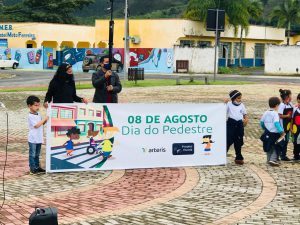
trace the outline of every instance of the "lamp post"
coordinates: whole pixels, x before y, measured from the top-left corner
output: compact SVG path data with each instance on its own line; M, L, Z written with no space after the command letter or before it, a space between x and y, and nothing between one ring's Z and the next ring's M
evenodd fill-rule
M125 0L125 8L124 12L125 18L125 26L124 43L124 67L123 65L124 71L124 79L127 80L127 75L129 64L129 38L130 40L129 33L129 29L128 12L128 0Z
M109 60L110 66L112 65L113 55L113 45L114 29L113 13L114 5L114 0L110 0L111 5L110 9L111 17L110 15L109 30Z

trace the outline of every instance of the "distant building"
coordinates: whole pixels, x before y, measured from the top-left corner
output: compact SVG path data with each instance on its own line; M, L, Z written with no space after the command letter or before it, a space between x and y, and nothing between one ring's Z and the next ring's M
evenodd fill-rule
M53 65L58 65L62 62L67 62L73 65L74 71L82 71L83 62L86 54L100 54L107 53L109 34L109 20L96 20L95 26L86 26L59 24L43 23L0 23L0 55L19 61L19 68L38 69L52 69ZM215 44L214 32L207 32L203 22L181 19L130 19L129 23L130 47L130 67L143 67L146 72L159 73L171 73L176 70L175 65L179 55L174 52L174 46L189 47L198 48L213 47ZM243 35L241 56L243 66L259 66L264 64L265 53L266 45L281 45L286 43L285 29L279 28L250 25L247 35ZM235 36L233 26L226 26L225 31L221 33L219 53L219 66L238 65L240 43L239 30ZM123 19L116 19L114 30L114 57L123 62L124 56L124 29L125 25ZM293 36L291 39L291 44L300 44L300 36ZM212 71L207 68L203 69L198 68L197 72ZM206 59L211 61L211 57L204 56ZM202 60L203 64L208 62ZM179 57L182 60L186 57ZM187 55L191 55L188 51Z
M0 23L0 47L13 48L39 48L42 46L46 48L53 48L59 50L64 47L75 48L88 48L95 47L94 43L95 35L95 28L91 26L70 25L64 24L40 23L6 23Z
M130 19L129 26L129 34L131 38L130 48L173 48L173 46L202 47L214 46L215 42L214 36L214 32L206 31L205 24L201 22L182 19ZM247 36L243 35L243 43L242 58L254 58L254 50L255 52L256 58L264 58L264 48L265 44L273 44L277 45L285 42L285 29L270 27L250 25ZM234 30L232 26L227 26L224 32L221 33L221 45L219 51L219 57L224 59L228 48L228 58L238 58L238 50L240 38L234 34ZM96 34L95 41L99 46L106 47L108 46L108 20L96 20L95 30ZM114 45L115 48L122 48L124 45L123 36L124 38L124 20L115 20ZM240 30L236 33L239 34Z

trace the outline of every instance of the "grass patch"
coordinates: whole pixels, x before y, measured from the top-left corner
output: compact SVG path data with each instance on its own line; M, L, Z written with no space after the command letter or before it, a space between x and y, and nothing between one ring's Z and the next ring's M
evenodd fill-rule
M264 70L263 67L231 67L219 67L218 72L220 74L229 74L246 75L251 75L255 74L260 71L262 71Z
M129 81L121 81L124 88L141 87L149 87L170 86L177 86L176 84L176 80L174 79L148 79L150 80L138 81L136 85L135 82ZM35 87L26 87L1 89L0 92L15 92L34 91L43 91L47 92L48 86L37 86ZM225 81L217 80L216 82L210 81L209 80L209 85L238 85L249 84L253 84L253 82L235 81ZM84 89L94 89L94 88L91 83L87 83L77 82L76 87L77 90ZM196 80L192 82L188 80L180 80L181 85L205 85L204 81L200 81Z

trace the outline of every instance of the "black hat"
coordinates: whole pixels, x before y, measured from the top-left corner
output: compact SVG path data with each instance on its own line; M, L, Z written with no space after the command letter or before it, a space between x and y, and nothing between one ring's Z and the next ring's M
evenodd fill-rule
M230 91L229 94L231 100L234 100L238 97L242 95L241 92L240 92L237 90L232 90L234 91Z
M78 127L73 127L69 129L68 128L66 135L69 136L72 134L79 134L80 135L81 134L80 129L76 128Z

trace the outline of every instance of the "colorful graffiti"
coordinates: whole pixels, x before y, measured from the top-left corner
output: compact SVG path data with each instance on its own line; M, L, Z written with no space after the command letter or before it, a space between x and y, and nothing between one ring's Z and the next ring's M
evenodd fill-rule
M130 66L133 67L139 67L144 68L146 72L151 73L172 73L173 71L173 49L154 48L152 49L131 49L130 54Z
M144 68L146 73L173 73L173 49L161 48L132 48L129 53L130 57L130 67L137 67ZM82 49L70 48L56 53L61 57L57 60L58 64L65 62L70 63L73 67L74 71L83 71L82 67L84 58L88 55L101 55L108 54L108 49L104 48L94 48ZM124 48L114 48L113 51L113 58L123 63L124 63ZM96 61L92 63L97 63Z
M51 52L53 57L53 49L39 48L35 49L31 48L7 48L5 49L0 49L0 54L4 56L5 56L6 59L13 59L19 62L19 64L18 68L23 69L46 69L49 67L45 67L45 59L46 57L48 62L47 54L46 56L45 53L46 51L49 55Z
M71 64L73 68L74 71L77 71L82 72L83 61L87 54L88 55L104 55L104 54L108 55L108 49L100 48L80 48L82 49L76 48L67 48L69 49L65 49L56 55L60 55L60 59L56 62L59 64L63 62L66 62ZM113 57L117 60L123 62L124 49L113 49ZM92 63L96 63L98 62L94 62Z
M51 48L44 48L43 51L43 65L44 69L53 69L53 49Z

